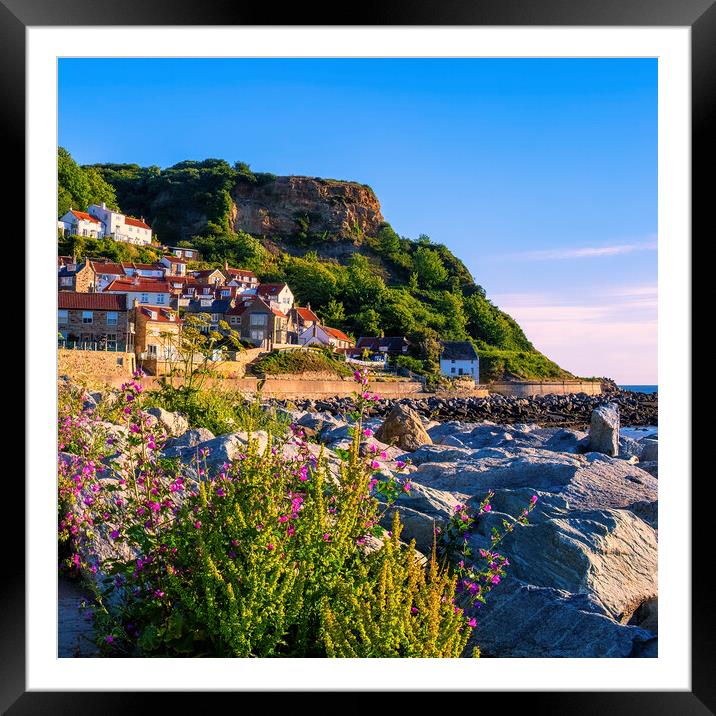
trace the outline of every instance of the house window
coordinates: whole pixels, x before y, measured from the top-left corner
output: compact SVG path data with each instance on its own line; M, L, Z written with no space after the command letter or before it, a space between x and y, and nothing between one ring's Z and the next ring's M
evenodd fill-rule
M107 326L108 325L117 325L118 319L118 313L116 312L107 312L106 317Z
M156 296L156 300L157 304L164 304L165 302L165 295L163 294L157 294Z
M250 334L252 340L263 340L264 338L264 332L263 330L259 330L253 329L255 330L251 330Z
M219 319L219 314L217 313L212 313L211 315L211 319L213 323L218 323Z
M186 250L185 255L187 258L191 258L193 256L193 252L191 251L187 251Z
M140 297L140 302L143 303L148 303L149 301L149 297L147 293L142 293Z
M456 367L451 367L451 373L453 373L454 374L456 369L454 368Z
M71 286L72 284L72 278L70 277L62 277L60 280L61 285L66 286Z
M156 357L157 355L157 345L151 344L150 344L146 347L148 348L148 352L151 357Z
M82 316L82 320L83 324L92 324L93 322L93 312L91 311L83 311Z
M239 320L237 316L232 316L229 323L234 324L238 323Z
M267 314L260 314L254 313L256 314L251 314L250 321L250 326L267 326L267 318L268 318Z
M68 322L68 311L65 309L62 309L58 310L58 323L61 324L67 324Z

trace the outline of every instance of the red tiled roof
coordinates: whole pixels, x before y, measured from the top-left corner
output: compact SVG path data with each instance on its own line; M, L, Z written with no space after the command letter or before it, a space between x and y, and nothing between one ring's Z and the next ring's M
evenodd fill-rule
M132 292L150 292L171 293L171 286L167 281L159 279L147 277L128 277L113 280L107 287L105 291L109 292L113 291Z
M92 293L63 292L58 293L58 308L65 309L127 311L127 301L126 296L122 294Z
M110 262L104 262L92 261L91 264L97 274L102 274L122 276L124 273L122 265L118 263Z
M129 216L125 216L125 225L129 225L146 229L152 229L146 223L138 219Z
M148 320L159 322L181 324L182 322L177 312L165 307L144 304L140 308L141 313L147 316ZM152 310L157 314L157 318L151 318L150 313ZM170 313L173 317L172 319L168 318Z
M319 322L318 316L310 309L297 307L296 310L299 316L305 321Z
M171 263L175 263L186 264L186 260L182 258L172 255L163 255L162 258L170 262Z
M74 210L71 210L71 213L78 219L100 224L100 220L93 216L85 212L78 211Z
M197 277L207 277L216 272L221 273L221 269L205 269L191 272Z
M228 268L224 269L229 275L234 276L247 276L252 279L256 275L252 271L241 269Z
M322 326L323 330L330 335L339 340L346 341L353 343L353 340L344 333L338 329L327 326Z
M280 293L287 284L283 283L272 283L260 285L257 290L259 295L276 295Z

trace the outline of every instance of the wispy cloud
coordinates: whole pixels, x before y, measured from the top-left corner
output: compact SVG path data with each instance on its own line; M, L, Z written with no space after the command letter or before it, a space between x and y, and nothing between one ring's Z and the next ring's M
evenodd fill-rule
M618 256L639 251L657 250L657 241L653 240L604 246L550 249L503 254L495 258L528 261L538 261L598 258L605 257Z
M657 367L657 308L655 284L609 287L597 295L570 295L563 292L519 293L507 293L490 296L494 302L518 321L536 347L567 369L579 375L607 375L624 384L656 383Z

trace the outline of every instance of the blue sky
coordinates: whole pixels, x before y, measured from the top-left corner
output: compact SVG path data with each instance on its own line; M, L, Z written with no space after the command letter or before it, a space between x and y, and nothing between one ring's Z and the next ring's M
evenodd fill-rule
M59 64L59 141L80 163L123 162L168 166L184 159L221 158L248 162L254 170L355 180L374 187L386 218L400 234L414 238L423 233L446 245L463 260L491 299L518 319L535 346L578 375L608 375L623 383L656 383L657 181L657 60L648 59L121 59L62 59Z

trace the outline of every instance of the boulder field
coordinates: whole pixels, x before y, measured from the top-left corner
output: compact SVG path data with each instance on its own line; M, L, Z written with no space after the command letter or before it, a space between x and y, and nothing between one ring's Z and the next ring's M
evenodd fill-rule
M598 404L589 418L590 431L525 422L513 423L456 419L440 422L402 401L393 401L392 409L368 415L363 424L375 433L367 440L385 453L380 470L384 476L398 469L398 461L406 462L412 490L402 494L382 518L387 530L397 509L404 525L403 538L425 554L432 549L434 530L451 519L458 504L476 508L492 490L491 511L479 517L469 537L473 554L490 546L491 529L517 517L535 494L538 499L526 525L516 525L498 548L510 561L506 577L494 587L476 613L477 625L473 635L484 657L653 657L657 655L658 436L652 434L640 440L619 436L620 402ZM246 448L247 433L215 436L205 429L189 428L179 417L162 411L154 416L173 434L166 443L165 455L189 461L204 447L211 448L212 460L229 460ZM313 404L306 410L284 406L294 424L305 429L318 451L322 445L331 470L338 473L339 458L335 450L348 447L350 425L340 417L340 411ZM267 444L268 435L259 434L260 450ZM93 548L102 556L102 545Z

